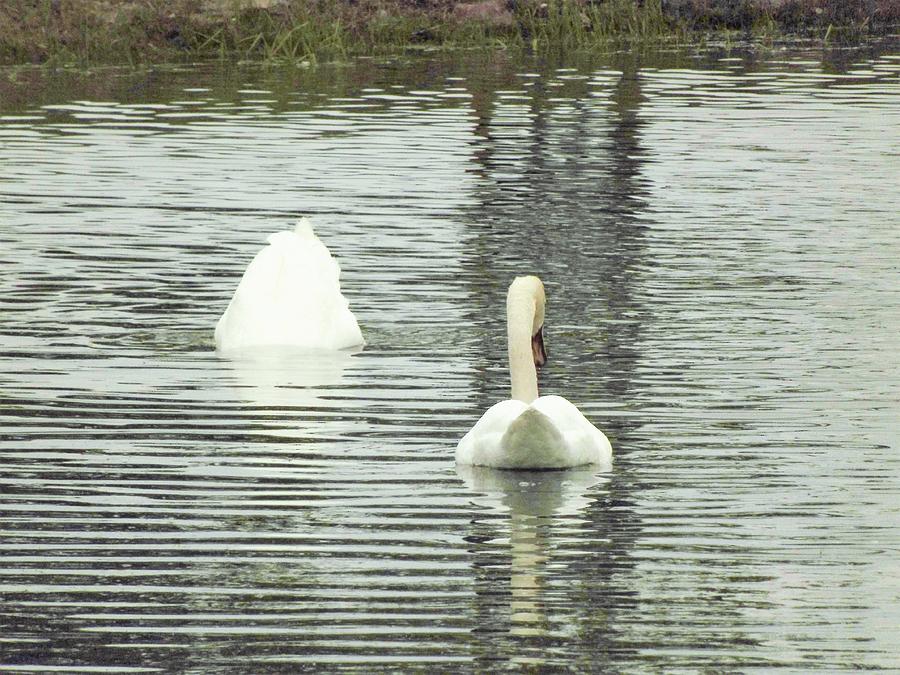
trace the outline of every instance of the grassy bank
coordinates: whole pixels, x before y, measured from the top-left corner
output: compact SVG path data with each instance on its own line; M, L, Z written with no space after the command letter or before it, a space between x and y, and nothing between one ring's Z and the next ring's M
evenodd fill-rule
M133 63L187 60L207 57L312 60L360 54L382 54L414 47L455 48L499 47L544 50L607 48L617 42L660 44L693 40L709 34L764 36L807 34L827 41L885 31L900 22L900 3L893 0L10 0L0 5L0 63Z

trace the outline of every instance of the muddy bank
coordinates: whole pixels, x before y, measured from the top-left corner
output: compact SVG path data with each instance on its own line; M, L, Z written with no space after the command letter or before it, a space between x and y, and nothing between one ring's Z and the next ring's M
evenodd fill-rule
M171 0L14 0L0 5L0 63L128 63L165 61L213 56L266 59L314 59L351 54L384 53L411 47L489 47L533 49L595 49L619 40L652 44L696 40L710 33L754 35L760 37L803 34L826 40L848 39L891 31L900 21L900 1L887 0Z

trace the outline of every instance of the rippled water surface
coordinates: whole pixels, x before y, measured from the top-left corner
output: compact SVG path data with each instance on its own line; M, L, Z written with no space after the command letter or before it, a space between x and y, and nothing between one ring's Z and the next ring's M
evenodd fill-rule
M875 53L840 57L774 52L550 64L494 57L421 58L298 69L202 67L82 72L3 71L0 85L0 669L258 672L269 670L597 671L898 669L900 617L900 309L900 57ZM504 294L511 277L526 272L541 274L547 288L549 362L540 375L542 392L566 395L612 439L614 470L524 474L456 469L454 444L492 402L507 396ZM354 354L265 354L230 361L215 354L211 333L244 268L270 233L287 227L306 214L343 266L343 286L369 344Z

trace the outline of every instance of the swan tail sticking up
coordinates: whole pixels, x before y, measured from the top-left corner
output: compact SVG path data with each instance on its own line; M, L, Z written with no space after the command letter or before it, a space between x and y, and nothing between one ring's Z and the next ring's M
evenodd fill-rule
M340 266L314 232L308 218L302 218L293 231L276 232L267 238L268 245L259 252L247 268L228 307L216 326L215 339L219 351L237 351L270 346L294 347L312 349L344 349L365 344L360 329L340 288Z

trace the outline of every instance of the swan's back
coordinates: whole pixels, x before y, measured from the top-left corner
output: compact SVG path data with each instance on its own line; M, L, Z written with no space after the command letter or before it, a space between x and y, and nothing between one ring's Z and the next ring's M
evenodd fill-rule
M585 417L575 405L565 398L557 395L548 395L537 398L532 405L536 409L552 420L563 436L565 445L568 451L566 456L572 467L584 464L593 464L610 465L612 460L612 447L607 437Z
M364 344L359 327L340 289L340 267L328 250L315 235L308 220L303 217L294 231L277 232L268 237L268 246L261 250L247 268L228 307L216 326L215 337L217 348L222 351L236 351L268 346L286 346L314 349L343 349Z
M560 396L542 396L529 405L517 400L505 400L493 405L460 441L456 451L456 463L506 469L560 469L592 464L609 464L611 460L611 449L608 439L582 415L572 403Z

